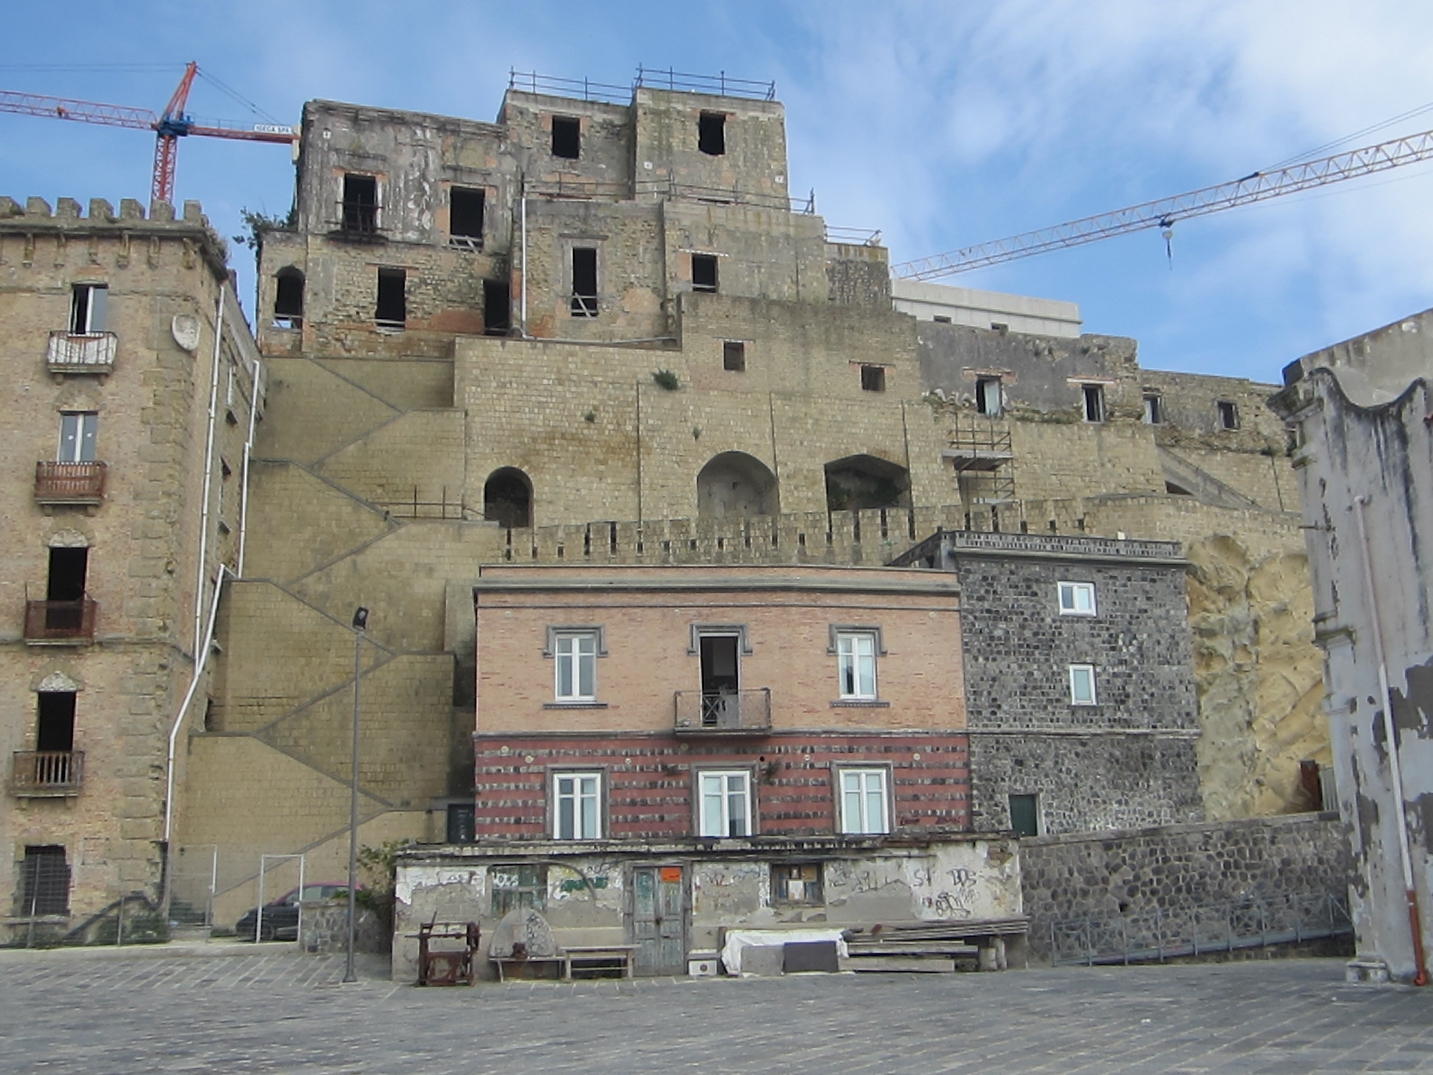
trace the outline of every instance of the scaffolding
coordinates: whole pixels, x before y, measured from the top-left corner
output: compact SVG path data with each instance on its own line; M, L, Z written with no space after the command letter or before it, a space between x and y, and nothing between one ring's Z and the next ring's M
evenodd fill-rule
M968 513L984 506L998 511L999 506L1013 502L1016 495L1013 451L1009 423L1004 419L967 412L956 413L943 457L951 462L956 473L961 499Z

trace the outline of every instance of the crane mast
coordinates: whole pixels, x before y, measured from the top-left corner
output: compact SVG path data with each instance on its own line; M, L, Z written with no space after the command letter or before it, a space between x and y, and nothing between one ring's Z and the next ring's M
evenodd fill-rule
M1123 234L1156 227L1168 229L1178 220L1201 216L1422 161L1433 159L1433 131L1427 131L1268 172L1255 172L1240 179L1066 223L896 265L891 269L895 276L915 280L936 279L1053 250L1076 246Z

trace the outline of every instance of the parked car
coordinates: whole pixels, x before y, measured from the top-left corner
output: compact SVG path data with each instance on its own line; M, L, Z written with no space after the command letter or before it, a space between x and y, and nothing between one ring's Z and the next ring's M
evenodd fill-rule
M300 901L322 900L347 895L347 883L324 882L306 884L290 891L263 906L263 910L260 941L297 939ZM254 940L259 920L259 908L253 908L239 919L235 926L235 935L241 939Z

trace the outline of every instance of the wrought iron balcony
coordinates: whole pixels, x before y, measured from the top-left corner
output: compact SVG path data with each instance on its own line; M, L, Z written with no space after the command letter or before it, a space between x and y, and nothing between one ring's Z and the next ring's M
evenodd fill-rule
M51 601L47 600L26 600L24 636L28 643L73 643L90 641L94 638L97 604L91 598L83 597L76 600Z
M105 495L108 464L101 462L61 462L41 461L36 464L34 495L36 501L43 504L101 504Z
M82 788L84 751L18 751L13 753L11 790L14 795L28 797L77 795Z
M679 733L714 734L762 734L770 731L771 725L770 688L761 688L752 690L730 691L675 691L675 730Z
M93 373L106 374L113 371L117 346L117 336L111 332L76 334L63 331L55 331L50 334L47 352L47 368L54 373Z

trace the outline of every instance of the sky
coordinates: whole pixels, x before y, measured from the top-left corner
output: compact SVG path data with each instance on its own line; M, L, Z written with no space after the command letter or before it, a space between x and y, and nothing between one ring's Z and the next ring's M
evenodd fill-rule
M162 110L190 59L201 66L188 106L197 122L298 124L304 100L319 98L493 120L512 70L628 86L640 66L774 82L786 112L791 193L814 196L829 226L880 230L895 264L1238 178L1298 157L1319 156L1433 128L1433 5L1424 0L911 0L745 0L681 3L431 0L251 0L238 6L197 0L73 0L57 10L42 4L9 5L0 42L0 89ZM1282 366L1302 355L1433 306L1433 164L1419 164L1177 224L1169 252L1153 230L958 275L945 283L1077 302L1089 332L1138 338L1142 366L1277 381ZM154 141L146 132L0 113L0 195L148 200ZM180 144L175 200L198 199L222 235L238 235L242 209L283 216L292 200L293 166L284 146L192 137ZM236 245L232 253L246 310L253 311L253 255Z

